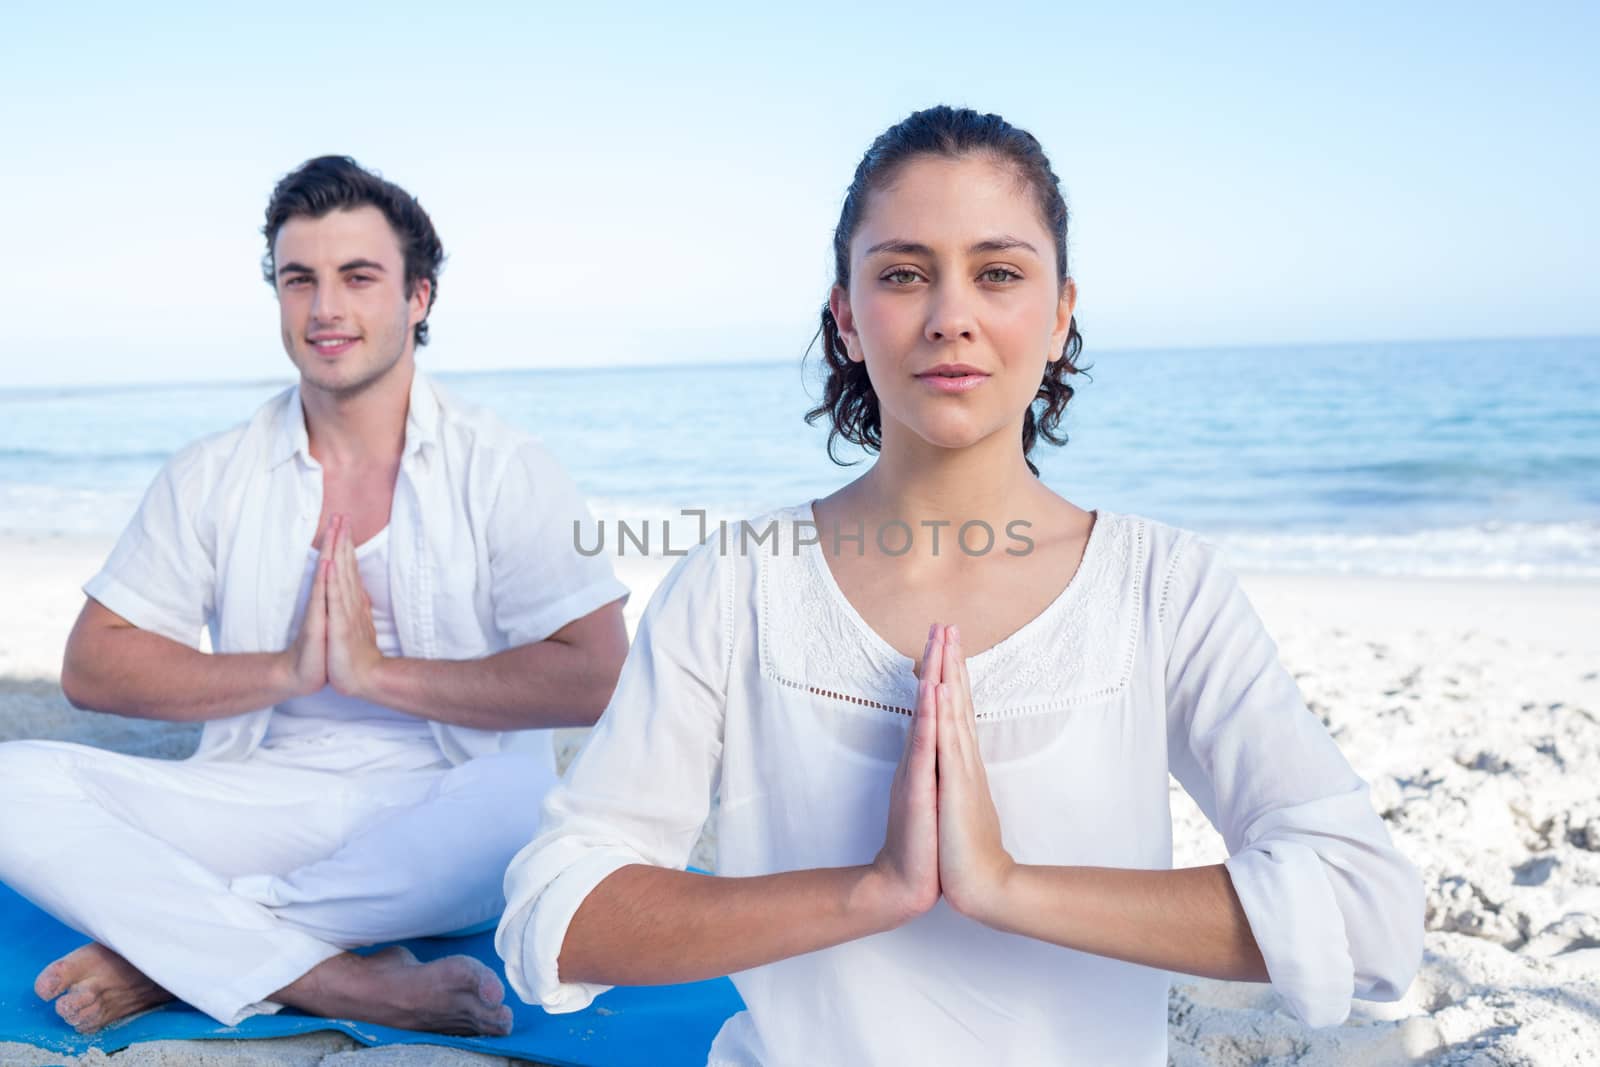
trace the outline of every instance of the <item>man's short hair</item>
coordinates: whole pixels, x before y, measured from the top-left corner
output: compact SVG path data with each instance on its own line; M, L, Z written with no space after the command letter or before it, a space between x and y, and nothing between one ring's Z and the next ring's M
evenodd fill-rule
M264 231L267 249L262 261L263 275L268 284L277 287L273 247L278 231L292 217L320 218L334 211L370 205L380 210L397 236L403 252L406 290L408 297L419 280L429 281L429 302L423 318L414 328L415 345L427 344L428 317L438 293L438 277L445 256L431 220L416 199L399 186L360 166L354 159L344 156L321 156L308 161L282 178L275 186L267 207Z

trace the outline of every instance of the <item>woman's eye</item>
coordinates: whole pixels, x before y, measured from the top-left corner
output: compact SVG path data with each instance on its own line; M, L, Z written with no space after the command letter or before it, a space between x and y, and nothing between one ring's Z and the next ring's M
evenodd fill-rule
M908 285L913 284L920 278L915 272L910 270L897 270L886 273L884 279L896 285Z
M1016 272L1005 268L990 268L982 273L981 277L984 281L995 284L1003 284L1021 278Z

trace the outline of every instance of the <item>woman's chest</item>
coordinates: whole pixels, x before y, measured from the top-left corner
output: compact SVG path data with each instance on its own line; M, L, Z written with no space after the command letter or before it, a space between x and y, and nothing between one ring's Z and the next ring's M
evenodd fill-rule
M845 552L814 557L813 564L827 567L838 593L860 619L865 628L905 659L920 660L932 623L959 626L964 647L979 655L1028 627L1060 597L1080 565L1086 542L1081 539L1014 556L1001 551L970 559L952 550L940 558L911 562Z

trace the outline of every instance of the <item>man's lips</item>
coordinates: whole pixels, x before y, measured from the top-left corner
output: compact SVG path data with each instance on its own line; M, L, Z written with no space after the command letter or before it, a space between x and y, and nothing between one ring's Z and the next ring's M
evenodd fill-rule
M314 351L322 355L330 356L337 355L349 350L361 338L351 335L318 335L308 339Z

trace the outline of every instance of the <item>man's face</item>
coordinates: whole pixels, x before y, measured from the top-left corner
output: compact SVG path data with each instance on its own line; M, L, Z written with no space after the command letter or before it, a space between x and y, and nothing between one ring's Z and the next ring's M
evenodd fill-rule
M390 372L413 353L413 328L427 313L429 282L419 279L409 296L406 291L403 253L397 236L380 210L369 205L347 210L337 210L317 219L298 215L285 222L276 236L273 249L282 338L287 353L301 374L304 385L341 397L354 395Z

